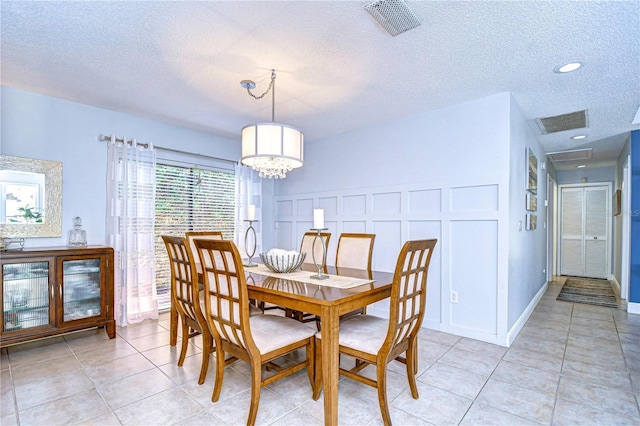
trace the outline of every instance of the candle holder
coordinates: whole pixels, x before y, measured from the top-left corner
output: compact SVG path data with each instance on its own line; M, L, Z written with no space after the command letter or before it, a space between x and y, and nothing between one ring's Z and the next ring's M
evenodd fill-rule
M326 261L326 245L320 233L329 229L327 228L311 228L312 231L316 231L317 235L314 238L312 245L312 257L314 264L318 271L317 275L312 275L310 278L321 280L328 279L330 275L322 274L322 269ZM320 239L322 246L322 250L323 254L322 258L322 262L319 266L315 255L315 244L318 239Z
M248 262L243 264L244 267L256 267L259 266L251 261L255 253L256 249L256 234L255 230L251 224L258 221L252 220L244 220L244 222L249 222L249 226L245 233L244 246L246 253L248 257ZM253 235L253 245L250 251L249 247L248 242L250 230Z

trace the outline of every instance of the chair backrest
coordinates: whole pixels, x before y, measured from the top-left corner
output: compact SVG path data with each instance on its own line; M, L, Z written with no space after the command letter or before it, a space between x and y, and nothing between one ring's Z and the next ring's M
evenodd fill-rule
M426 303L428 269L432 255L438 239L407 241L402 248L398 257L394 275L390 303L390 324L385 344L392 348L419 332L423 319Z
M197 279L197 272L195 272L194 258L187 243L185 238L172 236L163 235L162 238L166 247L171 266L171 282L172 296L180 313L198 322L198 317L202 318L199 302L199 295Z
M195 261L198 262L198 256L196 247L194 241L195 239L212 240L224 240L222 232L218 231L193 231L191 232L186 232L185 236L190 246L191 251L193 254Z
M303 235L299 252L305 252L306 256L303 264L308 265L314 265L313 255L315 252L315 258L318 263L321 262L326 273L326 257L323 259L322 245L320 240L317 241L314 248L313 243L318 234L315 232L307 232ZM327 232L321 232L320 237L325 241L325 246L328 252L329 242L331 233Z
M223 341L249 352L255 353L257 349L249 331L249 301L245 275L241 257L236 246L232 241L224 240L204 240L197 238L195 243L199 256L203 273L204 283L205 315L210 329L213 333L217 344Z
M316 232L305 232L302 237L302 241L300 244L300 253L308 253L304 260L303 265L313 265L313 255L315 252L316 260L319 264L321 261L323 266L326 270L327 263L327 259L322 257L322 244L319 239L316 243L315 247L313 246L313 242L319 234ZM320 236L324 241L325 248L329 251L329 241L331 238L331 232L321 232Z
M339 238L336 255L336 259L335 264L336 268L348 268L364 270L371 270L372 257L375 234L351 233L342 233Z

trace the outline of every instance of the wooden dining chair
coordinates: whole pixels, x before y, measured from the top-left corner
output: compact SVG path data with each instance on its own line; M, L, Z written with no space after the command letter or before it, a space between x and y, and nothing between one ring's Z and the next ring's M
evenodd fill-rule
M372 255L375 238L375 234L355 233L342 233L339 238L337 248L335 264L336 268L347 268L363 270L371 270L372 266Z
M428 268L437 239L407 241L402 248L397 259L391 293L389 319L369 315L358 315L341 321L339 332L339 352L354 357L357 361L355 367L348 370L340 368L340 374L370 386L377 388L380 411L385 425L392 425L387 399L386 382L387 364L404 353L408 379L412 397L418 399L418 394L415 377L417 370L417 344L418 334L423 320L426 303ZM321 347L321 331L317 335L316 368L313 399L318 400L322 388ZM365 377L357 373L370 364L376 365L376 380Z
M203 348L201 369L198 384L204 383L208 368L210 355L213 349L214 339L208 328L207 322L201 309L199 294L198 276L195 268L193 255L185 238L162 235L171 265L171 290L172 304L175 308L181 321L182 329L182 341L181 350L178 362L178 367L183 365L188 347L188 340L201 334ZM177 323L175 327L177 335Z
M317 240L314 247L314 242L318 236L317 232L306 232L303 236L301 241L300 250L301 253L306 253L306 256L302 266L315 266L313 258L313 254L315 253L315 261L321 264L322 271L325 275L327 272L327 264L326 266L327 257L326 253L328 250L331 233L327 232L320 232L320 239L324 240L325 248L325 252L323 257L323 252L322 245L320 240ZM320 318L315 315L294 310L286 309L284 314L301 322L315 322L319 331L320 328Z
M342 233L339 238L336 254L335 266L338 274L341 268L345 268L361 270L372 271L372 257L375 238L375 234L355 233ZM364 313L366 312L366 308L362 308L343 315L340 319L345 319L351 316Z
M306 256L303 265L314 265L313 256L315 252L315 258L317 262L321 262L323 273L327 274L326 255L323 259L322 245L320 241L317 241L314 248L314 241L317 236L317 232L306 232L301 239L300 252L306 253ZM320 237L324 241L326 250L328 250L331 233L327 232L321 232Z
M189 243L190 247L195 259L197 260L197 250L194 241L195 239L216 240L222 240L224 239L223 235L221 231L192 231L184 233L186 238Z
M235 244L231 241L206 241L197 239L195 242L203 270L205 292L205 316L213 333L216 344L216 354L217 372L212 397L213 403L219 400L226 365L239 359L248 363L251 368L251 400L247 424L254 425L257 414L261 388L305 368L312 386L314 381L315 330L290 318L276 315L261 315L250 317L248 311L249 299L244 269L241 257ZM287 363L286 367L279 366L272 362L276 359L305 347L306 355L304 360L293 365ZM276 373L267 378L262 378L262 366L271 368ZM226 360L226 354L231 354L230 358Z
M193 242L193 238L214 239L219 240L223 239L222 232L216 231L203 231L199 232L187 232L185 235L194 258L197 263L197 254L195 246ZM178 328L178 313L174 303L171 303L170 312L170 345L175 346L177 342ZM200 289L202 289L202 285L200 283Z

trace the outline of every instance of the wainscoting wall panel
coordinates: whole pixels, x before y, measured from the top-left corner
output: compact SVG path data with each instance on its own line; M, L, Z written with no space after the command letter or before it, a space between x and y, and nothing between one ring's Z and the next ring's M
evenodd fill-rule
M373 255L373 269L393 272L401 245L409 239L438 238L438 243L433 256L429 273L427 303L424 326L494 343L504 344L499 339L497 318L499 294L498 264L506 264L507 259L499 259L501 241L508 245L508 235L499 236L499 222L508 218L499 210L508 208L507 202L500 204L498 182L494 180L468 182L462 178L456 182L441 182L337 191L333 193L309 193L275 197L276 213L274 219L278 224L274 239L280 248L297 249L302 236L312 226L313 208L325 208L325 223L332 235L328 253L328 264L333 265L340 232L376 233ZM368 312L388 316L388 300L369 307ZM451 291L458 291L458 303L450 303ZM282 206L296 206L290 210Z
M493 212L498 210L498 185L487 185L483 186L462 187L451 188L451 212L482 211L489 211Z
M352 196L343 196L342 198L343 208L342 213L345 215L359 215L363 216L367 213L366 208L366 201L367 197L364 195L354 195Z
M497 310L497 281L498 267L497 260L498 238L498 230L497 221L451 221L450 226L450 263L451 291L456 291L458 295L458 303L451 304L450 321L451 325L482 332L495 334L497 330L496 314Z
M426 212L437 213L441 212L441 203L442 191L438 189L439 190L426 190L408 191L408 200L409 198L408 209L408 213L424 213Z
M342 221L343 228L342 232L347 233L367 233L366 221ZM340 237L336 234L336 238ZM375 240L374 245L375 247ZM336 242L337 244L337 239Z
M387 193L373 193L373 214L397 214L401 213L401 192L391 192Z

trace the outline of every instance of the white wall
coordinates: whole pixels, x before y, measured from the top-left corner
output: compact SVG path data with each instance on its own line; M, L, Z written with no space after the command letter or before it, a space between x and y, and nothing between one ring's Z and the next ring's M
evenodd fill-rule
M508 321L507 326L511 333L510 340L513 339L528 317L546 288L546 274L542 271L546 269L547 249L547 209L544 204L547 197L547 169L551 166L546 164L546 155L538 143L534 134L515 102L512 102L510 113L510 185L509 197L510 212L509 225ZM537 194L537 211L526 211L526 186L528 157L527 148L531 148L538 159ZM526 230L526 217L528 213L537 215L537 230Z
M22 157L59 161L63 162L63 236L59 238L41 238L27 239L25 245L29 247L52 246L65 246L67 242L67 232L74 226L72 221L75 216L81 216L89 244L105 244L107 143L97 141L100 134L115 134L119 137L135 138L142 142L150 142L159 146L183 150L229 159L238 159L240 155L240 142L221 138L208 134L125 114L2 86L1 90L1 154Z
M504 345L508 344L509 323L507 314L512 293L518 318L532 300L531 288L543 286L542 273L533 277L525 276L538 267L528 267L529 263L545 259L543 231L511 242L511 209L517 210L519 220L524 220L524 145L531 144L542 159L542 152L521 115L511 116L515 108L509 93L501 93L481 99L347 133L307 144L304 167L290 174L286 180L275 182L274 220L277 224L272 241L264 244L286 248L297 248L303 233L311 227L313 207L325 208L325 221L333 235L329 250L329 264L333 261L338 237L341 232L376 232L373 269L392 271L402 243L408 239L439 238L430 270L425 326ZM542 251L535 258L523 256L512 267L509 262L509 250L525 253L533 249ZM448 303L451 290L458 292L459 304ZM523 172L512 177L511 161ZM509 148L513 137L518 138L517 147ZM515 195L519 200L511 200L511 186Z

